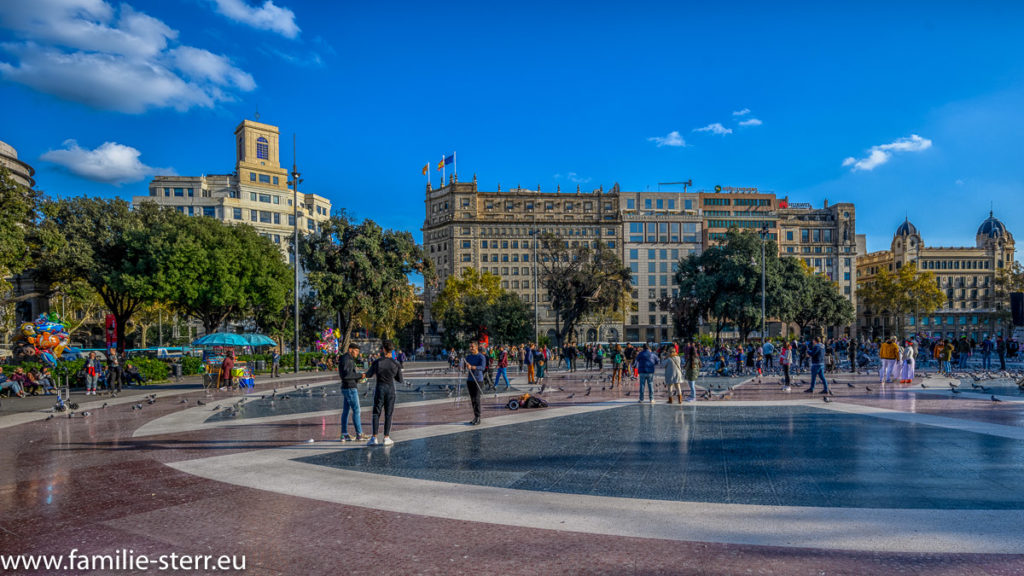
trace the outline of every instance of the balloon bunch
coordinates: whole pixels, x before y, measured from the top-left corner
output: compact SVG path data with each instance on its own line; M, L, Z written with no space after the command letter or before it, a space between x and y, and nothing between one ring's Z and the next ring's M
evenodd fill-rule
M15 347L15 355L25 357L37 357L46 363L54 366L69 344L69 335L60 319L54 314L42 314L33 322L27 322L21 325Z
M321 331L320 337L315 343L316 349L320 352L333 354L337 354L339 350L341 335L339 330L328 328L326 328Z

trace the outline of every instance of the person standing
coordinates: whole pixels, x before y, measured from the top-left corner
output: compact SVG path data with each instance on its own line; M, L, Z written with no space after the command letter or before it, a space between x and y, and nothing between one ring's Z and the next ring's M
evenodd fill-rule
M901 383L911 384L913 382L916 365L916 359L917 351L912 342L908 340L902 350L903 352L903 370L901 376Z
M122 380L121 365L117 354L115 348L109 348L107 355L107 364L106 369L107 389L119 393L121 392Z
M536 384L535 361L535 351L532 343L524 347L523 356L523 361L527 368L528 384Z
M278 349L274 349L272 353L271 379L272 378L280 377L279 371L280 369L280 363L281 355Z
M952 343L944 339L937 345L938 351L938 357L941 367L941 371L948 376L952 374L951 364L954 347Z
M1000 365L1000 370L1005 371L1006 369L1006 357L1007 347L1006 342L1001 335L998 336L996 341L995 348L999 361Z
M658 357L650 349L649 345L645 343L642 350L638 355L636 359L639 382L639 402L643 403L645 386L648 392L650 403L654 403L653 392L653 380L655 367L658 363Z
M624 370L625 356L620 344L616 344L612 354L612 361L613 369L611 383L611 387L613 390L617 382L621 386L622 375Z
M823 388L821 394L828 395L832 395L827 382L824 372L825 350L820 341L816 336L812 341L812 343L808 350L808 355L810 362L810 366L811 378L810 387L803 392L808 393L813 393L817 377L821 379Z
M681 383L683 379L683 372L679 356L674 348L668 348L664 375L666 385L668 389L668 404L672 403L674 394L677 398L679 404L682 404Z
M791 390L791 383L790 368L793 360L792 353L792 348L788 341L784 341L781 349L779 353L779 363L783 372L783 381L782 390L787 392Z
M95 352L90 352L84 366L86 385L86 395L96 395L97 391L97 382L102 371L102 367L101 363L97 357Z
M987 334L981 343L982 367L983 371L988 372L991 370L991 356L996 346Z
M766 340L762 348L762 352L764 359L764 366L765 370L774 370L774 362L775 348L771 341Z
M350 343L346 354L342 355L339 364L339 373L342 384L343 407L341 417L341 442L356 441L361 441L366 439L362 432L358 383L363 375L357 370L356 361L361 353L357 344ZM347 433L347 425L348 415L351 410L352 416L352 424L356 434L354 438Z
M856 370L856 360L858 349L858 342L854 339L850 339L849 345L847 349L848 357L850 364L850 372L855 374Z
M222 360L220 381L218 384L218 390L223 384L226 389L231 389L233 384L234 354L234 350L229 350L223 361Z
M404 383L401 365L390 356L394 348L390 340L384 340L381 346L381 354L373 363L368 371L364 374L362 378L376 377L372 424L372 434L366 446L389 446L394 443L390 438L390 434L396 396L395 382ZM380 417L383 412L384 418L384 437L382 442L378 442L377 437L380 421Z
M467 370L467 376L466 385L471 401L473 412L473 419L468 423L471 425L479 425L481 421L481 394L482 396L481 384L483 377L483 372L487 363L487 359L484 355L479 353L478 346L475 342L470 344L468 353L463 361Z
M879 356L881 361L881 365L879 374L880 380L880 384L893 381L893 374L898 357L898 348L895 343L895 336L882 343L879 349Z
M688 382L690 389L690 395L686 399L687 402L696 402L696 382L699 377L701 365L700 355L696 346L692 344L685 349L684 378Z

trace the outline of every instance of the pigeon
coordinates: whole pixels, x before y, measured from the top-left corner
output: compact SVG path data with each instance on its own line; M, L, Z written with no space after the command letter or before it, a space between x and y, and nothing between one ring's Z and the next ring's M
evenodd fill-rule
M105 409L108 405L109 404L105 402L101 407L101 409Z
M983 386L979 386L980 389L984 392L990 392L990 388Z
M856 386L853 384L848 382L846 385L851 388L855 388Z
M874 390L873 389L869 387L866 386L866 390L870 392Z
M1002 402L1002 400L998 398L994 395L991 395L991 398L992 402Z
M585 396L589 396L591 393L591 388L589 385L586 389Z
M571 399L574 398L575 394L576 393L572 393L567 396L567 399Z
M926 389L928 387L923 383L921 383L921 387Z
M630 396L631 394L631 390L626 390L625 393L626 396Z
M207 403L202 400L197 400L197 404L201 406L207 405L205 404Z
M212 411L216 411L220 409L221 407L218 403L212 410Z
M142 410L142 408L143 408L141 404L136 404L132 406L132 410Z
M54 416L55 415L51 414L44 420L50 420L54 418Z
M418 393L422 392L422 386L418 386L414 391L414 392Z
M952 386L951 391L954 395L961 394L961 391L957 388Z
M182 398L179 402L179 404L184 404L188 403L188 400L184 398Z
M825 403L831 403L832 401L832 399L828 396L824 396L823 399Z
M81 413L82 418L83 417L87 417L91 415L91 412L85 411Z

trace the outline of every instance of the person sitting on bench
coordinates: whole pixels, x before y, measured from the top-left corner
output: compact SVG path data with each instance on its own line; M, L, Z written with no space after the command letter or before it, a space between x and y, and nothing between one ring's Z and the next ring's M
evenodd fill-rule
M133 385L134 383L143 384L147 381L144 379L136 366L132 364L126 364L124 375L126 385Z

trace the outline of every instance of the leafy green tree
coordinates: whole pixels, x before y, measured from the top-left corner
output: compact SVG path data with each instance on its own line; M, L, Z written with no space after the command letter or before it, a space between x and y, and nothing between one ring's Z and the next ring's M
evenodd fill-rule
M160 242L156 248L160 264L159 278L163 287L160 297L173 307L202 323L207 333L215 332L229 318L240 318L257 308L282 309L294 280L293 271L284 261L277 246L248 225L230 225L211 218L198 218L172 214L157 233Z
M904 320L907 315L912 313L917 317L930 314L940 307L946 298L936 282L934 274L929 271L919 272L914 262L900 268L895 274L883 268L861 289L863 299L868 309L866 313L870 316L879 316L890 321L895 327L897 335L902 338L904 334Z
M573 343L571 340L576 328L586 316L602 311L615 311L628 307L631 290L631 270L622 263L618 255L606 245L598 241L593 248L583 241L577 246L571 246L569 241L552 234L543 234L538 239L542 248L538 255L541 272L539 276L540 284L547 290L555 316L556 345L560 346Z
M851 324L855 317L852 303L840 294L836 284L823 275L817 274L805 267L789 268L790 276L786 277L789 285L800 284L795 295L793 312L791 319L800 329L800 333L804 334L807 329L813 327L818 332L828 326L843 326Z
M0 331L8 333L13 329L15 301L8 278L25 270L31 262L30 233L38 216L37 209L41 196L38 192L16 183L6 166L0 165Z
M140 306L156 300L164 288L159 257L160 233L170 213L150 203L143 203L134 212L125 200L77 197L45 203L42 208L45 218L38 230L40 253L36 269L42 281L68 283L78 280L84 281L96 291L116 320L117 344L120 351L124 349L126 327Z
M492 343L497 344L521 343L529 340L532 332L532 311L519 297L502 289L498 276L468 268L463 270L460 276L449 276L432 307L432 311L443 325L442 342L445 347L461 347L480 337L480 332L485 329Z
M315 293L321 306L332 311L343 337L342 347L348 347L353 329L357 326L386 317L394 312L391 308L405 299L409 293L409 273L420 272L429 283L433 277L432 269L422 250L408 232L385 230L370 219L357 223L343 213L337 213L315 233L308 236L301 246L301 257L309 285Z

